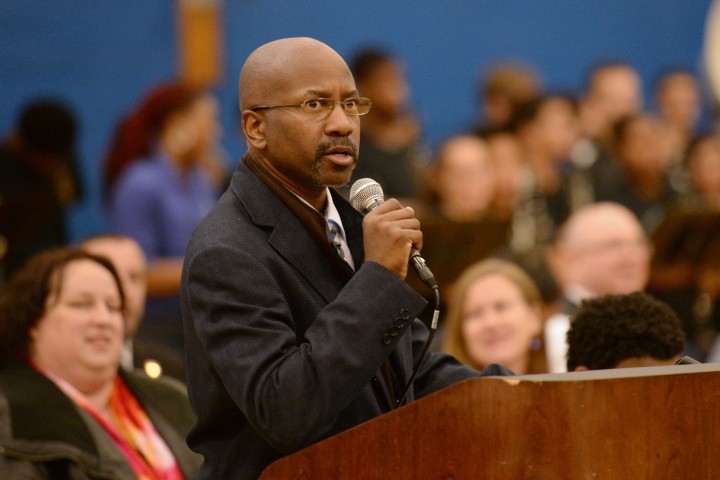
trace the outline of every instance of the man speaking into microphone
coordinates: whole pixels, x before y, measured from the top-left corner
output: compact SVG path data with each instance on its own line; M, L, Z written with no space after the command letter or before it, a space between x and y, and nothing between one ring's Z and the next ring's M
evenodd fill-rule
M190 447L205 457L198 479L255 479L270 462L398 407L404 395L404 404L466 378L512 373L496 364L481 373L444 354L430 353L416 372L428 331L416 317L426 305L425 300L405 283L412 248L422 250L422 232L412 210L389 198L363 216L331 188L347 184L359 155L360 117L371 109L371 100L360 96L346 62L331 47L311 38L286 38L262 45L247 58L240 75L240 109L248 151L236 168L229 188L192 235L185 257L182 287L188 391L197 420L188 437ZM413 432L397 432L400 437Z

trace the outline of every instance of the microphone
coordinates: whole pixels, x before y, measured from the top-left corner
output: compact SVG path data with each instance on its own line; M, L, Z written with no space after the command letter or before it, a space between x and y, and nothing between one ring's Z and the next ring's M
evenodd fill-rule
M370 212L379 206L384 203L384 196L381 185L372 179L368 178L363 178L358 180L352 185L349 196L350 202L355 209L364 215ZM409 262L413 267L421 280L430 288L436 288L437 284L435 278L417 249L411 247Z
M432 273L426 265L416 248L411 247L409 262L413 267L422 281L433 290L435 297L435 305L428 338L420 355L420 360L409 379L402 393L396 402L396 406L402 405L414 381L424 362L438 326L440 299L439 289ZM381 186L375 181L369 178L363 178L358 180L352 185L349 196L350 202L355 209L364 215L368 213L384 203L384 196Z

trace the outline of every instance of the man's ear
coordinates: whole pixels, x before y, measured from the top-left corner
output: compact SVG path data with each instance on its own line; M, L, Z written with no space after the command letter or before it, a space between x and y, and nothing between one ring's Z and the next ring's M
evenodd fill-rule
M257 113L250 110L246 110L242 112L242 121L241 121L243 132L247 140L248 144L257 150L264 150L267 142L265 135L265 124L261 116Z

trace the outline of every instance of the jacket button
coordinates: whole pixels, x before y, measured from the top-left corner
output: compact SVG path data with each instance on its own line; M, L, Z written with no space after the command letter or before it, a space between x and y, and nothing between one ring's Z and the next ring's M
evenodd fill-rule
M398 316L404 320L409 320L411 316L409 309L403 308L400 312Z
M395 325L392 325L387 328L387 334L392 335L390 336L395 336L397 335L399 330Z
M383 343L384 345L388 345L392 343L392 336L386 333L386 334L383 335Z

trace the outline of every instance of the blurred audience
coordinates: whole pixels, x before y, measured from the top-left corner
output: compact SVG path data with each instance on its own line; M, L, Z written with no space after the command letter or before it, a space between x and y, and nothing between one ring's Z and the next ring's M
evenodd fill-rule
M78 126L74 111L62 101L52 98L38 98L23 106L13 128L0 144L0 288L4 278L8 278L32 255L47 248L65 245L68 241L65 216L70 206L82 196L82 187L76 150Z
M614 125L615 135L614 164L605 171L605 176L597 184L596 197L597 201L609 201L619 203L630 209L638 218L648 234L652 233L661 222L668 208L678 200L678 193L671 185L668 171L671 154L667 128L654 116L647 114L641 114L624 117Z
M511 213L511 231L509 241L500 256L519 264L532 275L539 287L546 307L551 306L557 299L557 286L546 264L545 250L552 240L556 228L569 214L568 192L563 187L563 174L570 152L578 137L579 126L576 102L570 97L558 94L547 94L517 105L512 120L512 130L514 137L503 137L498 133L488 132L484 135L493 146L492 153L503 156L494 160L495 164L507 162L500 171L515 172L515 185L505 180L503 186L505 191L504 206L512 198L514 203ZM511 188L515 188L514 196L510 197ZM498 212L507 212L505 208Z
M560 95L548 95L517 106L513 120L513 127L521 148L524 162L524 166L520 173L521 177L519 200L514 213L511 245L514 252L525 254L537 248L543 248L550 242L557 227L569 214L569 206L562 184L561 173L578 138L579 126L576 102L572 98Z
M639 114L642 110L644 104L641 78L635 68L626 62L616 61L605 61L592 66L588 74L584 91L579 97L579 108L581 127L581 137L572 150L566 175L567 189L570 193L570 210L574 212L586 205L597 201L596 191L598 187L597 183L605 178L607 169L613 166L613 161L609 156L613 149L614 139L613 126L623 117Z
M482 136L489 131L499 128L509 128L518 106L539 97L543 91L543 82L538 72L531 65L520 61L508 60L493 64L482 72L478 88L480 99L481 119L474 129L475 133Z
M79 246L94 254L104 256L111 260L120 277L126 298L125 331L125 339L121 363L123 367L129 370L139 368L153 378L165 373L183 382L186 378L184 357L174 350L171 345L165 345L162 332L146 331L152 327L142 322L145 308L147 288L147 262L140 246L133 238L120 234L102 234L85 239Z
M486 141L492 163L495 171L496 183L495 193L491 208L499 217L512 218L519 202L522 184L523 158L522 149L516 137L510 129L487 130L481 137Z
M457 280L452 302L447 313L443 345L443 349L465 363L479 369L491 363L503 364L517 374L542 373L547 371L539 337L542 331L541 296L534 282L525 271L513 263L499 259L487 259L469 266Z
M431 199L429 203L432 212L445 218L460 223L476 221L487 216L495 193L496 177L494 165L490 157L486 141L474 136L461 134L447 139L439 149L436 161L433 163L430 177Z
M593 66L589 72L585 91L581 97L580 104L580 114L583 136L592 140L601 148L606 148L613 143L613 125L623 117L640 113L644 105L642 89L642 80L635 68L628 63L617 61L608 61Z
M122 122L108 152L105 163L109 210L112 230L132 237L139 243L148 260L146 326L149 331L159 332L158 343L172 345L179 355L183 356L183 337L179 301L180 276L186 245L194 228L213 206L220 194L218 179L208 173L208 158L216 152L220 132L217 100L208 92L180 84L164 84L154 88Z
M688 151L687 164L689 183L687 191L682 195L676 205L667 212L652 239L655 248L648 291L671 306L680 317L686 336L687 348L694 357L703 360L708 356L720 328L720 269L718 236L720 232L720 140L714 135L700 137L692 143Z
M685 69L671 69L664 72L657 81L654 88L654 95L658 113L661 119L669 128L669 140L671 145L672 165L682 165L687 150L699 132L699 124L702 113L702 106L700 86L698 80L692 71Z
M626 294L644 289L648 278L650 259L650 249L646 235L635 215L624 206L607 202L600 202L585 207L570 216L560 229L549 253L549 263L562 290L563 300L558 312L548 319L544 327L545 343L549 370L554 373L566 371L566 335L574 315L583 300L607 294Z
M651 366L673 365L679 359L684 347L684 336L679 319L675 313L669 306L642 291L629 294L607 295L584 301L575 315L567 335L568 350L567 359L567 370L574 371Z
M422 141L421 125L419 119L411 109L410 96L410 86L406 77L405 68L401 61L390 53L380 48L368 48L358 51L351 62L351 66L358 89L361 95L371 98L373 107L368 114L362 117L360 158L352 177L352 181L362 178L372 178L382 185L385 196L408 201L417 199L424 187L425 179L424 175L428 160L428 152Z
M189 479L198 470L200 458L186 446L185 438L194 418L183 387L167 380L151 379L119 368L125 328L125 299L120 278L110 260L79 249L64 248L39 253L11 278L0 300L0 403L7 407L0 410L0 422L6 433L0 437L0 468L4 478L98 478Z
M687 154L687 167L689 182L688 190L681 200L682 207L689 210L710 211L720 211L720 137L714 134L699 137L689 146Z
M431 170L429 199L424 208L418 211L418 216L421 221L424 241L422 254L435 275L443 299L447 301L451 295L453 282L469 264L492 255L507 244L510 226L509 219L497 216L491 209L496 183L495 170L485 141L474 135L459 134L446 140L441 147ZM432 300L432 292L413 276L408 276L409 281L419 291Z

